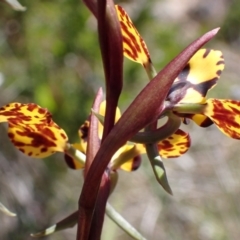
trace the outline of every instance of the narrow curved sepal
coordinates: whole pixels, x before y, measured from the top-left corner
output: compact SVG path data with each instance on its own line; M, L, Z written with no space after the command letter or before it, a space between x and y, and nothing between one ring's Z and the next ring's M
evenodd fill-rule
M200 49L190 60L183 70L175 80L169 92L167 99L173 103L201 103L205 101L205 97L208 91L215 86L224 68L224 61L223 56L221 51L214 50L210 49Z
M118 17L120 22L122 35L123 37L123 48L124 56L135 62L137 62L143 65L144 67L151 63L150 55L146 45L144 41L134 25L126 12L121 6L117 5L116 4L116 9Z
M240 139L240 101L221 99L208 99L207 101L207 105L205 109L204 114L210 118L223 133L232 138L236 139Z
M8 135L10 139L15 146L17 148L26 155L37 158L43 158L51 155L57 151L63 152L67 143L68 138L64 130L59 127L55 122L53 122L51 114L45 109L33 103L27 104L15 103L11 103L0 108L0 122L8 122Z
M180 156L187 152L190 147L191 143L190 137L188 133L186 133L180 129L178 129L174 134L164 140L159 142L158 145L159 153L162 158L175 158Z

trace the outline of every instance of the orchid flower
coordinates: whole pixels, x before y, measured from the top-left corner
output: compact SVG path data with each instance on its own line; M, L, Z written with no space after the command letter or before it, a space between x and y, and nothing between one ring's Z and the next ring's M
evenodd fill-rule
M79 200L79 210L78 233L77 240L100 238L102 225L99 225L99 215L103 220L103 213L101 208L106 206L107 197L109 186L107 183L107 176L109 163L117 150L138 133L141 129L145 129L145 134L159 131L154 126L158 118L165 112L164 114L174 115L170 109L167 114L165 110L165 100L174 80L186 65L192 56L217 33L218 29L215 29L202 36L191 44L158 73L154 71L150 58L141 63L147 71L148 75L151 80L132 102L115 125L112 123L115 117L115 112L118 96L117 94L112 105L109 94L115 92L114 84L121 84L122 64L120 60L118 66L115 60L117 58L122 59L121 47L123 47L124 54L130 52L125 50L129 43L133 43L129 51L134 53L135 60L140 56L138 52L143 52L143 44L135 39L135 35L127 32L128 43L125 39L122 26L130 22L124 22L126 18L124 14L120 15L124 20L119 19L119 12L114 9L113 1L109 0L105 1L83 0L95 16L97 16L99 37L105 69L106 87L110 92L107 94L107 108L111 106L111 111L106 111L108 121L104 121L104 128L108 126L103 140L98 150L94 150L94 154L87 154L90 164L85 175L85 180ZM158 161L159 152L156 148L156 144L151 142L146 144L148 156L152 157L152 162ZM168 132L165 138L171 136L178 128L172 129L172 133ZM88 148L92 149L94 145L89 140ZM155 149L152 156L149 150L152 147ZM182 118L175 115L174 119ZM118 36L121 28L122 35ZM133 26L129 24L130 28L134 30ZM94 134L91 130L91 139ZM111 113L111 124L109 121ZM114 94L110 96L114 98ZM91 121L90 130L92 125ZM115 109L113 110L115 104Z
M119 6L115 6L112 0L101 1L91 0L83 0L97 18L100 48L103 62L106 84L106 103L101 104L101 90L97 93L93 106L93 110L88 121L80 128L80 143L71 145L68 141L67 134L52 120L52 116L48 111L33 103L28 104L12 103L0 108L0 122L8 122L8 135L15 147L28 156L39 158L44 158L56 152L63 152L71 157L66 157L68 164L75 168L85 168L84 175L84 183L79 200L79 209L55 226L51 231L55 231L55 227L63 229L62 225L73 226L78 219L78 225L77 240L84 240L100 239L105 210L108 209L107 200L115 183L110 174L120 168L129 171L136 170L140 166L139 155L147 153L156 176L162 186L171 194L171 190L166 182L166 175L164 167L161 162L161 158L178 157L187 151L190 146L190 139L188 134L179 129L182 120L186 123L186 118L190 118L199 123L199 118L215 123L228 134L235 132L238 125L231 126L227 124L238 121L236 116L227 123L223 120L222 125L218 123L222 115L215 111L225 104L225 112L229 112L238 105L234 102L210 100L205 100L205 95L208 89L213 87L223 68L221 59L213 58L217 66L214 70L214 77L205 79L205 76L195 72L194 69L198 69L198 60L203 56L211 56L204 49L204 54L199 49L217 34L218 29L214 29L193 42L177 56L164 68L158 74L155 70L145 43L124 10ZM146 71L150 81L132 102L122 115L117 107L122 88L123 78L123 55L142 65ZM205 92L199 91L199 81L192 76L202 77L200 82L206 82L204 86ZM158 118L168 117L167 123L158 128L157 124ZM194 92L198 99L193 102L185 102ZM99 117L95 117L96 111ZM104 121L99 121L102 117ZM159 171L159 166L163 172Z
M240 111L240 101L225 99L216 99L212 98L206 99L206 96L209 90L215 86L224 68L224 62L222 54L220 51L205 49L201 49L197 53L190 61L179 76L175 81L168 95L166 103L166 108L172 108L174 113L184 118L184 120L189 119L193 120L197 124L202 127L208 127L214 123L225 135L235 139L240 139L240 119L239 115ZM199 62L202 64L195 64Z
M141 154L146 154L146 149L144 144L134 144L130 142L123 146L114 154L110 163L110 170L117 170L118 167L123 170L128 171L132 171L137 170L140 165L141 161ZM164 158L169 158L178 157L185 153L188 150L190 143L189 135L182 130L178 129L174 134L167 138L163 140L158 142L157 146L158 146L160 156ZM88 134L89 128L89 122L90 121L86 120L79 130L80 143L73 144L74 147L86 155L87 141ZM98 116L99 118L99 123L98 127L99 131L98 133L99 139L102 139L104 118L105 115L106 101L101 103ZM80 163L79 159L75 159L66 154L65 159L69 167L75 169L80 169L84 168L84 159ZM121 116L120 108L117 108L116 111L115 122L117 122Z
M141 157L140 155L142 151L141 146L136 144L126 144L120 148L114 155L112 158L110 165L113 165L109 168L114 171L117 170L118 167L123 170L128 171L132 171L137 170L141 163ZM86 120L82 126L80 127L79 132L80 143L73 144L73 146L84 154L86 154L88 137L89 127L89 120ZM76 169L80 169L84 168L84 159L80 163L79 159L75 159L69 156L70 155L65 155L65 158L66 162L70 168ZM106 101L103 101L100 106L99 113L100 117L105 115L106 107ZM98 136L101 141L103 134L103 126L101 122L99 122L98 127ZM121 116L121 113L119 108L117 108L116 111L115 121L116 123Z
M172 110L174 114L182 117L184 122L187 123L187 119L191 119L197 124L202 127L208 127L214 123L222 132L228 136L236 139L240 139L240 132L239 128L240 120L239 115L240 105L239 101L224 99L206 99L207 92L215 86L224 68L224 59L221 51L209 49L201 49L192 57L188 63L175 80L167 95L165 102L165 107L166 111ZM124 38L124 55L131 60L140 63L146 70L149 76L149 69L153 69L151 59L146 44L140 35L127 14L120 6L116 6Z

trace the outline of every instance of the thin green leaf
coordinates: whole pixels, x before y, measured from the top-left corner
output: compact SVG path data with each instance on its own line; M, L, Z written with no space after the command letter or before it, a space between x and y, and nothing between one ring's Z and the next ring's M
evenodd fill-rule
M31 234L32 237L37 238L43 237L54 233L55 232L69 228L74 227L72 226L76 225L78 217L78 210L67 217L55 224L47 228L40 232Z
M24 7L16 0L1 0L3 1L10 5L14 10L21 11L25 11L26 9L26 7Z
M134 239L137 240L146 240L146 238L145 238L131 225L108 203L107 202L106 211L106 215L112 220L125 232Z
M0 211L1 211L7 215L12 217L16 216L16 214L12 212L8 209L0 202Z

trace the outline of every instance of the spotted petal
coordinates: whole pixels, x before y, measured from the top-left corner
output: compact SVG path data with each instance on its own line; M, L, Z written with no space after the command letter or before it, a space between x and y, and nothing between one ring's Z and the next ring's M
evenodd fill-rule
M51 115L48 111L35 104L31 103L30 104L12 103L0 108L0 122L8 122L8 135L13 144L21 151L27 155L38 158L43 158L48 156L58 151L63 152L67 142L68 138L64 130L60 128L57 124L52 121Z
M185 118L188 118L195 122L195 123L201 127L205 127L203 128L211 126L213 123L211 119L206 116L202 114L187 114L183 116L185 116L184 121L185 120L186 120Z
M80 162L79 160L75 159L72 157L66 154L64 154L64 157L65 161L69 168L74 169L83 169L85 165L85 162L84 161ZM73 147L83 153L83 152L85 153L86 152L82 145L83 144L77 143L71 145L73 146Z
M169 92L168 96L168 100L174 103L200 103L205 102L205 97L208 91L209 90L214 87L222 72L224 68L224 60L221 51L206 49L201 49L192 57L186 66L175 81Z
M111 163L111 168L114 170L119 167L123 170L128 171L128 172L137 170L141 164L141 154L143 149L141 145L134 145L126 144L117 151L112 158Z
M86 120L80 127L78 132L80 140L80 144L78 145L80 145L77 149L81 150L82 152L86 153L87 147L87 143L89 128L89 120Z
M141 163L141 156L140 156L142 149L142 147L135 145L126 144L117 151L114 155L111 161L113 168L111 169L115 170L119 168L126 171L133 171L137 169L140 165ZM78 144L73 144L73 148L74 147L79 150L83 153L86 153L87 145L87 140L89 128L89 122L90 121L86 120L79 130L80 143ZM85 166L75 159L67 155L65 155L65 160L68 166L73 169L81 169ZM99 113L102 116L106 115L105 114L106 105L106 101L103 101L100 106ZM103 131L103 127L102 123L99 122L98 130L98 134L100 139L102 138ZM118 108L116 109L115 122L117 122L118 121L121 115L120 109Z
M190 139L189 134L186 133L180 129L178 129L173 135L158 143L158 147L160 155L164 158L173 158L178 157L182 155L187 152L190 146Z
M4 106L0 108L0 122L10 122L14 125L19 125L23 126L35 124L43 124L51 122L52 118L52 116L48 110L40 107L37 105L33 103L26 104L18 103L12 103Z
M207 106L204 111L204 114L210 118L223 133L232 138L236 139L240 139L240 101L229 100L223 99L208 99L207 102Z
M143 65L144 67L148 65L151 61L149 52L145 43L136 28L133 24L130 18L123 8L117 5L116 4L116 9L118 17L120 22L123 39L123 44L124 56L128 58L133 61L137 62Z

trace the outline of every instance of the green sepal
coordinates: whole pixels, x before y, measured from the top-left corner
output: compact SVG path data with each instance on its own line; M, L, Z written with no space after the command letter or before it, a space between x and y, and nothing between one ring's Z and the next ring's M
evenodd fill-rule
M149 159L155 176L157 180L166 192L170 194L171 195L173 195L172 191L168 182L167 176L165 168L158 151L156 144L147 144L146 147L147 154Z

